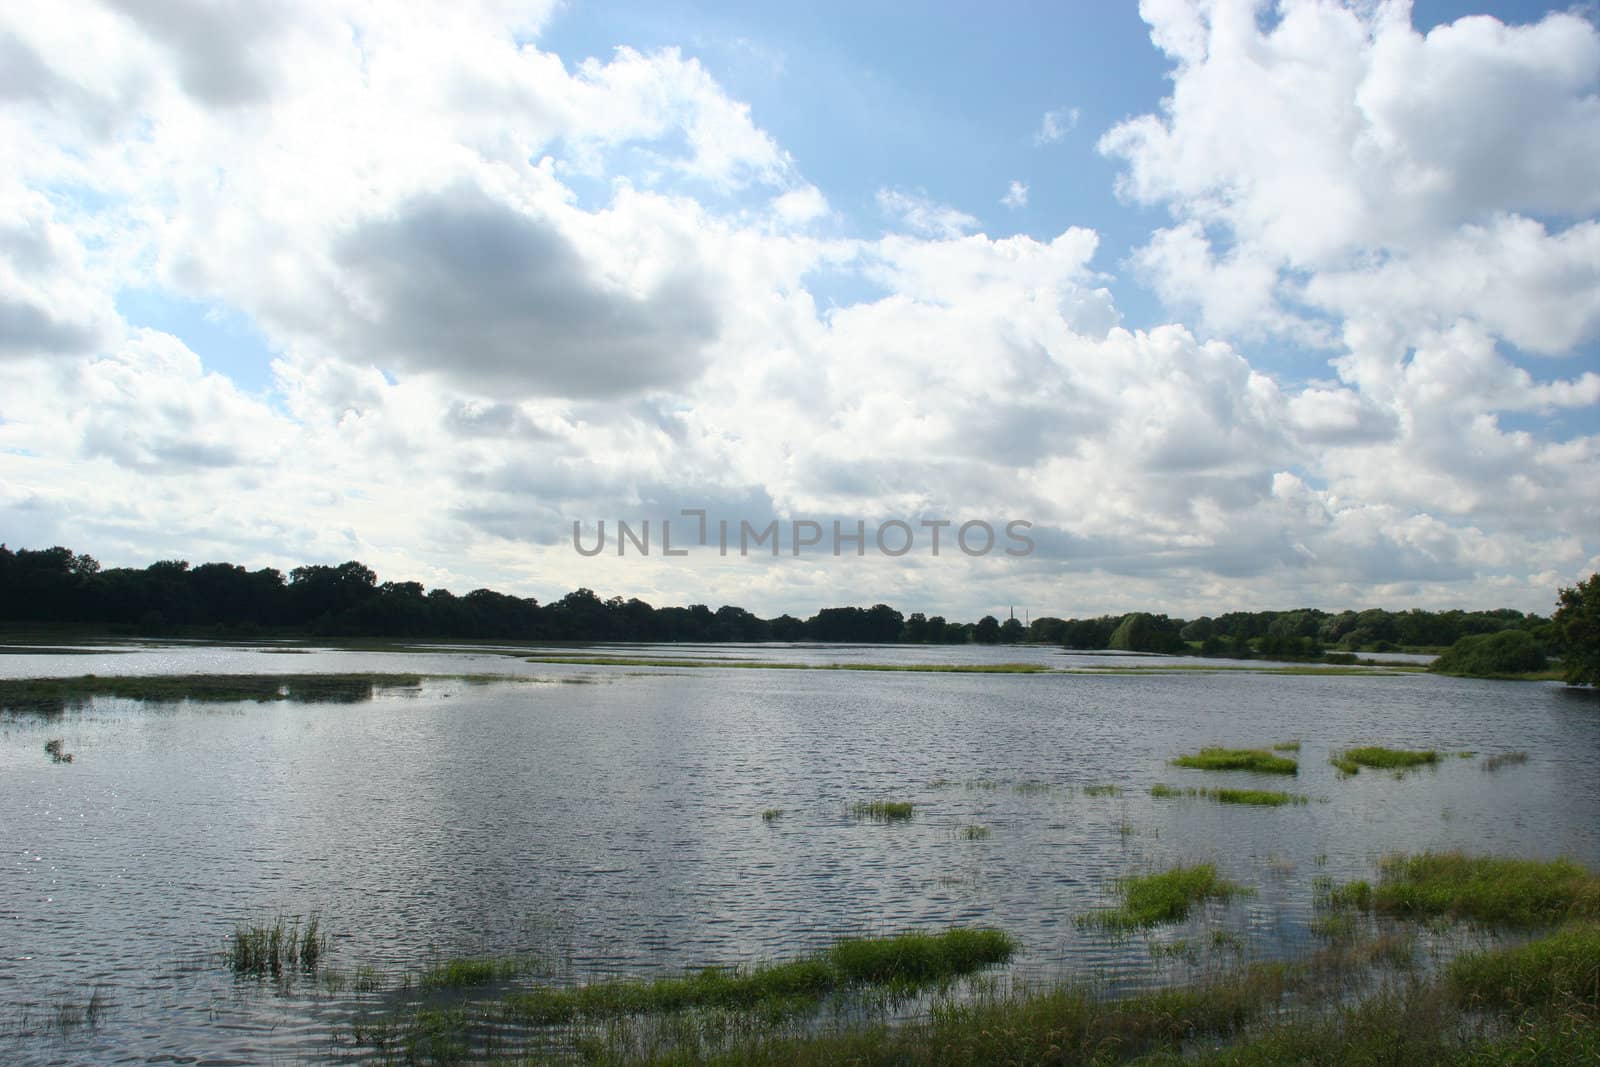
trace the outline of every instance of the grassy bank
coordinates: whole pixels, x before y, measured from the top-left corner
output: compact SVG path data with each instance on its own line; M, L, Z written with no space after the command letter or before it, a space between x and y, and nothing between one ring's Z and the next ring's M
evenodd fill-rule
M164 703L189 702L264 702L282 700L297 702L353 702L371 699L376 689L413 688L421 684L422 676L413 674L307 674L303 675L237 675L85 676L60 678L0 679L0 711L55 711L101 697Z

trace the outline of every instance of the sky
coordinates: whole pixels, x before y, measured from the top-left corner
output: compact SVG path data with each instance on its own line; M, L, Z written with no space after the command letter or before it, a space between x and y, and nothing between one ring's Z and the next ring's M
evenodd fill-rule
M739 604L766 616L877 602L954 618L1368 606L1552 609L1556 590L1600 569L1600 32L1595 5L1307 0L975 5L470 2L427 6L389 0L55 0L0 8L0 540L15 548L66 545L113 567L170 558L281 567L361 559L385 579L554 599L577 587L663 604ZM968 554L951 540L969 522L996 530L994 550ZM738 531L776 522L779 539L739 552ZM652 529L649 555L617 538L617 522Z

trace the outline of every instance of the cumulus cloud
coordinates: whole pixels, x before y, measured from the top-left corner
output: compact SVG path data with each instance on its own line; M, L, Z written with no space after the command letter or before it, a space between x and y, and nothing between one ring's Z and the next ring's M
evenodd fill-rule
M1169 301L1196 308L1216 331L1316 336L1317 310L1344 316L1369 311L1375 291L1414 318L1423 305L1442 318L1469 312L1486 290L1504 296L1484 313L1488 324L1540 349L1563 350L1595 334L1591 299L1539 326L1510 307L1535 286L1544 294L1592 293L1595 278L1586 217L1600 207L1600 44L1600 34L1584 19L1556 12L1529 26L1507 26L1490 17L1471 17L1419 34L1404 3L1352 6L1285 0L1265 23L1251 0L1220 0L1213 4L1149 0L1140 6L1155 41L1176 63L1173 92L1161 111L1121 122L1100 140L1101 151L1127 164L1118 189L1129 200L1168 206L1179 222L1156 234L1135 260ZM1453 279L1432 273L1463 254L1469 263Z
M1599 331L1594 29L1566 15L1521 27L1470 19L1418 35L1401 6L1286 2L1268 19L1252 3L1148 0L1141 9L1173 67L1172 101L1113 129L1100 144L1122 167L1121 195L1173 213L1129 261L1181 320L1137 330L1124 325L1095 230L1073 226L1048 239L980 233L978 219L915 188L884 186L874 201L890 232L868 237L692 55L627 48L578 63L540 48L541 5L271 4L226 27L207 53L209 6L64 0L34 19L1 18L0 126L12 172L0 192L0 507L7 537L47 537L129 562L206 551L255 563L362 557L390 576L554 595L578 585L681 602L716 597L771 612L870 598L958 615L1026 594L1039 612L1392 602L1548 604L1550 579L1600 555L1600 441L1543 422L1600 405L1600 373L1545 374L1535 356L1569 353ZM565 543L572 519L658 518L698 505L733 518L1026 518L1036 523L1038 557L1006 567L950 560L898 562L580 560ZM248 317L277 355L267 395L242 391L175 336L122 323L113 301L127 287L151 287ZM1035 143L1059 142L1078 120L1066 107L1044 115ZM1000 202L1022 208L1029 186L1017 180ZM1254 356L1264 338L1278 372Z

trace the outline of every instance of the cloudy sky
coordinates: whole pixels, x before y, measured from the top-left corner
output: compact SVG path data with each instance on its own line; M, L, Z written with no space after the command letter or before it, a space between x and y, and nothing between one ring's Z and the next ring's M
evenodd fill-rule
M1549 612L1556 589L1600 568L1600 45L1595 10L1509 3L1147 0L1140 4L942 5L912 17L901 4L415 3L384 0L25 0L0 9L0 539L17 548L64 544L116 565L175 558L280 566L361 558L385 577L551 598L577 586L664 603L737 603L766 614L872 601L951 615L1324 606L1509 606ZM1033 522L1034 555L759 556L578 556L571 523L674 517L686 507L737 520L969 520Z

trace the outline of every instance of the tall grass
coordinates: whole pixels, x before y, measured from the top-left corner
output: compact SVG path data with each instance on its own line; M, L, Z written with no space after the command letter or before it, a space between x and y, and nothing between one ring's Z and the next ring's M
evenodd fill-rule
M1230 749L1219 747L1206 747L1198 753L1180 756L1169 761L1171 765L1185 768L1222 771L1237 770L1287 774L1297 774L1299 764L1294 759L1275 755L1265 749Z
M914 804L910 802L880 800L856 802L850 806L850 814L857 818L878 822L893 822L910 820L914 813Z
M1504 767L1524 764L1528 759L1528 753L1524 751L1512 751L1485 757L1481 765L1482 770L1488 772L1494 772Z
M329 938L320 926L320 919L313 914L302 929L298 916L291 921L279 916L271 924L239 925L231 937L225 955L229 966L236 974L270 974L277 977L287 971L314 971L326 953Z

